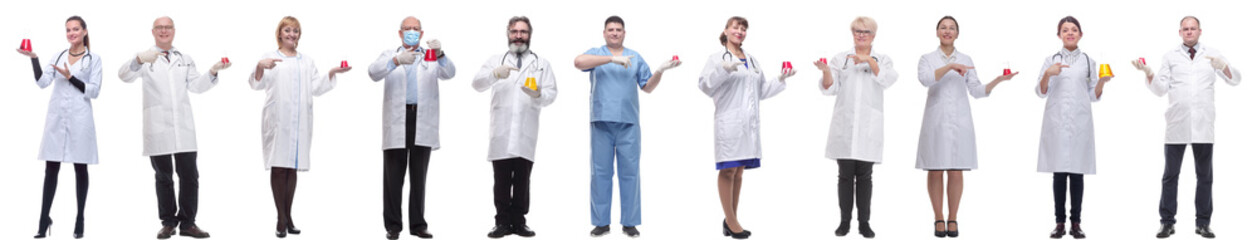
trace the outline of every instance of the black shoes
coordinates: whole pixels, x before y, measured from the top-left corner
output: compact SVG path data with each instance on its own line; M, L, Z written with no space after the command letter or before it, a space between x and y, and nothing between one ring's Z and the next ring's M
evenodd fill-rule
M196 226L193 226L179 231L179 235L182 236L191 237L196 239L200 239L209 238L210 234L200 229Z
M640 233L636 228L635 226L633 227L627 227L627 226L622 228L622 232L626 235L633 238L639 237Z
M860 234L865 238L874 238L875 234L871 228L868 222L861 222L859 228L859 234Z
M1055 228L1054 229L1050 234L1050 238L1055 239L1059 239L1063 237L1066 233L1065 226L1064 228L1064 223L1057 223Z
M1205 238L1206 238L1210 239L1215 238L1215 234L1212 231L1208 226L1198 226L1195 232Z
M38 239L42 239L47 237L50 236L52 222L51 220L47 220L46 222L41 220L38 230L37 234L32 238Z
M158 239L167 239L174 235L175 235L176 231L174 226L163 226L159 231L159 232L156 237Z
M502 224L498 224L486 235L489 236L487 237L496 239L497 238L501 238L508 235L512 234L511 227L508 225Z
M433 238L433 235L425 228L426 229L412 230L410 233L410 235L418 237L422 239L429 239Z
M934 236L938 238L943 238L947 236L949 232L947 229L946 225L946 221L942 220L937 220L933 223L935 229L933 233ZM936 225L941 224L939 223L944 224L943 229L942 231L938 230L938 226Z
M285 238L287 236L287 232L282 230L277 230L275 233L276 237L279 238Z
M386 239L390 240L394 240L399 239L400 231L387 230Z
M1167 238L1175 233L1175 228L1174 230L1173 224L1161 224L1161 226L1159 230L1156 235L1157 238L1162 239Z
M956 221L946 221L947 225L946 236L949 237L954 238L959 236L958 229L958 222ZM955 228L950 226L955 225Z
M1070 229L1069 233L1073 238L1078 239L1084 239L1086 238L1085 234L1081 228L1079 223L1072 223L1071 229Z
M590 233L591 237L599 237L608 234L610 230L609 225L605 225L607 226L598 226L593 229Z
M840 237L844 236L848 234L850 229L850 225L849 221L845 221L839 224L841 225L835 230L835 235Z
M532 237L536 235L537 234L526 225L524 224L519 224L517 225L512 225L511 228L511 233L515 234L522 237Z
M735 233L728 227L727 222L723 221L722 219L723 234L724 236L728 236L733 238L734 239L747 239L751 235L750 231L745 229L744 228L742 232Z

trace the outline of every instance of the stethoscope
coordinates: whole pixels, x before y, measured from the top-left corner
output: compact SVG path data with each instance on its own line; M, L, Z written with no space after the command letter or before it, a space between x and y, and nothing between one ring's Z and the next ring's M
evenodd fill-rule
M1091 76L1092 73L1090 67L1091 63L1091 59L1089 57L1086 53L1082 53L1083 57L1087 60L1087 64L1085 67L1087 70L1087 75L1085 76ZM1058 57L1062 62L1066 61L1063 54L1058 52L1052 56L1052 60L1054 60L1055 61ZM1087 80L1090 81L1090 77L1087 77Z
M524 53L516 54L517 57L516 68L518 68L522 71L525 69L535 66L536 61L532 62L526 67L522 65L522 61L524 57ZM507 54L503 55L500 61L500 65L506 65L505 61L511 52L508 51ZM532 51L528 49L526 54L532 55L536 59L541 59Z
M722 60L728 61L732 61L736 58L735 57L727 48L725 52L722 56ZM753 69L757 71L759 70L757 66L756 61L753 56L748 56L748 61L750 65L751 69Z
M855 54L849 54L844 60L842 70L846 70L849 65L850 61L850 56L852 56ZM871 58L875 61L881 62L880 61L876 56L875 56L870 55ZM865 70L865 72L868 72L868 70Z
M84 50L86 51L82 60L81 58L80 61L85 60L88 65L88 66L90 70L91 58L93 58L93 54L88 50ZM59 63L61 58L68 53L68 49L66 49L60 54L58 56L55 60L54 63ZM66 80L70 78L70 76L66 76Z

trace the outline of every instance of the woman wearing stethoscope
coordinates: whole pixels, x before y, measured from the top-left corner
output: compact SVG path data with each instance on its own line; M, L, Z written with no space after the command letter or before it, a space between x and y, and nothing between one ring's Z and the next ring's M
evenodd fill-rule
M918 67L918 77L922 84L929 88L918 146L916 168L928 171L927 187L935 218L934 237L955 237L959 235L956 217L963 189L963 172L977 168L976 142L968 95L977 98L987 97L995 86L1004 81L1011 79L1016 73L1000 76L984 85L977 76L972 58L956 50L954 43L959 34L958 24L952 16L944 16L936 25L936 33L940 41L938 50L921 56ZM942 211L944 188L946 192L949 212L946 222ZM944 173L949 177L945 188L943 180Z
M741 191L743 170L760 167L761 151L759 129L759 101L776 95L785 89L785 79L795 74L794 70L784 70L780 76L771 80L766 79L756 60L742 49L748 23L745 18L735 16L728 20L720 39L725 49L724 53L711 54L699 78L698 86L704 93L714 99L715 107L715 147L716 167L719 171L718 178L718 191L725 217L723 224L724 235L737 239L747 239L751 232L743 228L738 219L737 206Z
M898 75L893 66L893 62L888 56L872 50L872 42L877 34L877 23L869 17L857 17L851 24L854 45L853 49L839 53L826 61L815 61L814 65L822 71L820 86L822 93L829 96L836 96L828 137L825 158L835 159L839 168L838 185L839 205L841 209L841 219L839 227L835 231L835 236L844 236L850 231L853 205L859 208L859 232L863 237L872 238L875 234L869 225L873 165L881 162L883 147L883 92L897 80Z
M1083 192L1083 174L1096 174L1094 126L1091 111L1091 102L1099 101L1105 84L1111 77L1098 77L1095 62L1078 48L1078 43L1083 34L1078 20L1071 16L1067 16L1058 23L1058 37L1062 40L1064 47L1059 52L1046 58L1035 91L1038 96L1047 100L1043 117L1038 163L1038 172L1053 172L1056 221L1057 225L1050 235L1054 239L1066 234L1064 224L1066 219L1065 198L1067 188L1071 197L1071 218L1072 226L1068 234L1076 238L1084 238L1085 234L1080 228L1080 217Z
M50 235L49 230L52 221L49 215L52 202L56 191L58 175L61 163L73 163L76 172L77 214L74 230L74 238L82 238L84 228L84 210L88 187L88 172L87 165L98 164L97 146L91 99L98 97L102 78L101 60L99 56L89 51L88 31L84 20L78 16L73 16L65 21L66 38L72 47L59 53L52 61L48 62L49 68L41 68L37 55L32 52L18 49L19 53L31 58L36 84L42 89L56 83L50 101L38 159L46 161L43 194L38 231L34 238L43 238Z
M276 39L280 49L265 54L248 81L253 90L266 90L267 96L263 111L262 126L263 149L265 168L271 171L271 185L278 217L275 236L282 238L289 234L299 234L301 231L295 227L291 218L291 209L297 181L296 172L309 170L312 127L313 97L321 95L331 90L336 84L335 75L351 70L349 67L334 68L325 74L318 72L313 59L296 51L301 34L301 27L297 19L289 16L282 19L276 31Z

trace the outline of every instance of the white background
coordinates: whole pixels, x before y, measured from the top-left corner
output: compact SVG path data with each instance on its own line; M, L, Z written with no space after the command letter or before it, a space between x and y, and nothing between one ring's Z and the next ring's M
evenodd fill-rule
M101 164L92 166L86 237L96 239L148 239L159 229L150 162L141 155L141 83L123 84L114 72L137 52L152 46L151 21L166 14L174 18L177 30L175 46L199 61L203 72L224 54L236 65L221 72L219 87L192 97L198 129L201 183L199 225L219 239L271 239L275 220L268 172L262 170L259 121L264 92L250 90L244 81L261 54L275 49L274 29L281 17L292 14L302 22L303 36L299 51L315 58L323 71L346 59L355 69L340 77L336 89L317 99L312 171L301 173L294 209L295 222L305 233L292 239L374 239L382 237L380 117L383 84L370 81L365 70L381 51L401 45L395 29L403 18L414 14L423 22L424 40L438 38L459 69L456 78L442 83L442 149L433 153L428 180L427 217L432 232L441 239L480 239L492 227L491 166L486 160L490 94L474 92L469 83L487 57L506 50L505 26L510 16L527 15L535 26L532 49L555 66L560 91L558 101L543 110L538 159L533 171L530 225L541 239L587 239L589 224L588 76L569 65L575 56L604 43L600 32L607 15L620 15L627 21L627 47L639 51L653 66L678 55L686 63L667 74L654 94L641 93L643 239L721 239L717 221L723 218L715 188L711 100L695 88L706 55L723 52L717 38L728 16L747 16L750 26L745 47L774 78L781 61L792 61L799 71L785 92L761 104L764 168L745 172L740 221L759 239L826 239L837 225L836 163L822 158L834 100L818 91L819 72L807 63L852 48L849 22L860 14L875 18L880 26L873 49L891 56L901 77L886 93L885 163L875 167L872 223L880 239L931 239L933 217L925 190L925 173L913 167L926 90L916 79L916 60L937 47L934 25L942 15L955 15L961 27L958 50L973 57L983 82L991 80L1006 61L1023 74L995 89L990 98L972 101L981 168L967 173L960 225L963 237L973 239L1033 239L1045 237L1053 225L1051 175L1034 172L1044 100L1031 93L1042 60L1062 47L1054 33L1057 21L1068 14L1080 18L1085 35L1080 48L1101 63L1111 63L1117 77L1106 88L1104 100L1094 104L1099 174L1087 177L1084 225L1091 239L1151 239L1158 225L1157 207L1163 161L1165 99L1152 96L1128 60L1144 56L1153 67L1161 66L1160 56L1181 43L1176 30L1181 17L1194 14L1202 19L1203 44L1221 50L1240 71L1252 71L1252 19L1237 1L1134 1L1129 3L1081 1L871 1L854 3L821 1L655 1L609 2L571 1L332 1L328 2L268 1L9 1L0 12L0 42L16 48L21 38L30 38L42 62L66 48L63 20L75 14L85 17L95 52L104 60L103 92L94 104ZM12 51L0 59L0 102L4 102L0 136L0 239L26 239L36 231L44 162L36 160L50 90L35 87L28 59ZM1254 129L1252 82L1233 87L1218 82L1213 227L1223 239L1251 238L1252 193ZM52 212L54 239L69 238L74 221L74 170L65 166ZM1194 172L1188 152L1180 184L1179 239L1192 239ZM618 190L612 231L605 239L619 239Z

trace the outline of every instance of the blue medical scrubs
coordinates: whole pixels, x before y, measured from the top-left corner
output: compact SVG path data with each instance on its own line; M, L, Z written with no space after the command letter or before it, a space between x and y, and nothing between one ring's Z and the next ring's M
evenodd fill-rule
M642 88L653 75L643 57L633 50L625 48L621 56L633 56L629 68L612 62L582 71L590 72L591 90L591 205L591 221L594 226L606 226L610 224L610 218L612 187L612 176L619 172L621 216L620 224L627 227L636 226L641 224L639 164L641 141L639 123L638 89ZM605 46L588 50L585 54L603 56L612 56L611 51Z

